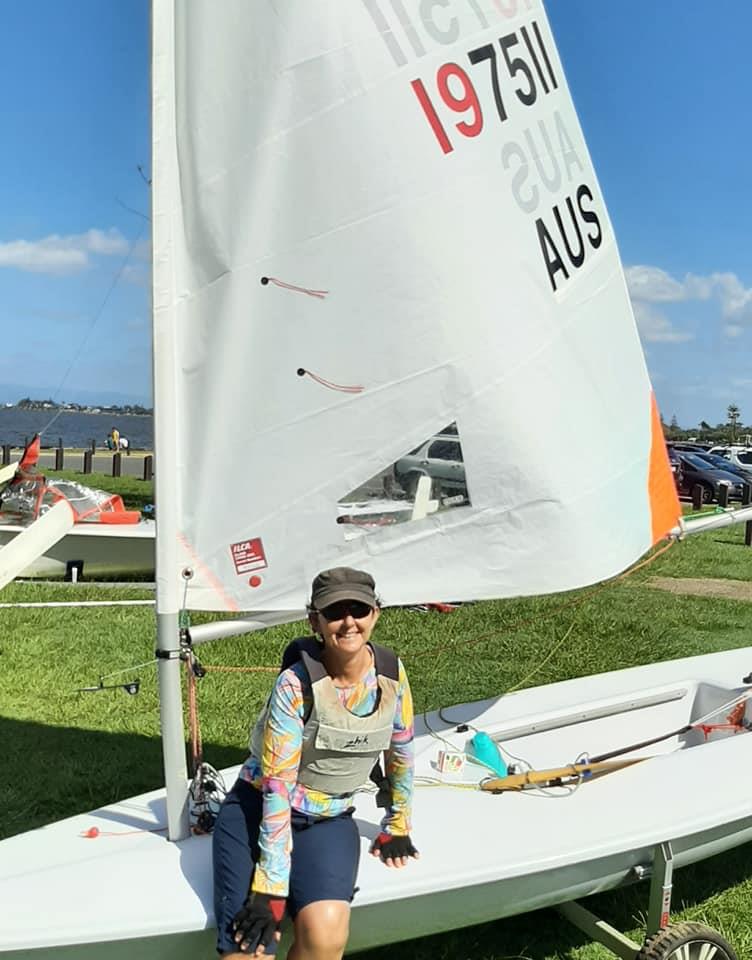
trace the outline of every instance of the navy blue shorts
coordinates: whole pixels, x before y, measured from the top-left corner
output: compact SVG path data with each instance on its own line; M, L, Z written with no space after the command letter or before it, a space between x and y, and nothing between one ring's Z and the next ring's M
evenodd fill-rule
M302 908L313 902L325 900L341 900L350 902L353 898L359 862L360 846L359 834L350 811L334 818L314 818L292 811L292 847L287 912L293 919ZM258 839L263 799L261 792L242 780L238 780L223 802L213 832L213 862L215 914L218 932L217 949L221 954L238 950L232 938L232 921L247 897L255 864L259 857Z

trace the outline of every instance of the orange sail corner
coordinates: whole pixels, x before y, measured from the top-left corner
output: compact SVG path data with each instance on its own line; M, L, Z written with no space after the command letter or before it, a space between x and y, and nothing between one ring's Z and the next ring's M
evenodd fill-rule
M663 539L672 528L677 525L681 516L681 508L669 460L659 412L654 392L651 391L651 445L648 478L648 490L650 503L652 540L654 544Z

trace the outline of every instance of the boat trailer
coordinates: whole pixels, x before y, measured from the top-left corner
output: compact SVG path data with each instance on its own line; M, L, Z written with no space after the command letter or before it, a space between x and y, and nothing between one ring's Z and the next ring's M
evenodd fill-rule
M654 848L652 865L634 867L630 880L637 881L650 878L650 886L646 936L641 946L575 901L556 906L558 912L593 940L600 943L623 960L719 960L738 960L735 951L717 931L703 924L695 922L670 923L670 911L673 880L673 854L670 842L662 842Z

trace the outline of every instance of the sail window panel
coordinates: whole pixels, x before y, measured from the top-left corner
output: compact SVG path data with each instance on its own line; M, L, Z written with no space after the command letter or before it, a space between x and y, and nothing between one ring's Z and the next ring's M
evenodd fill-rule
M430 437L341 499L338 503L337 523L343 528L346 541L362 535L372 535L387 527L422 520L428 515L470 505L465 465L456 423L452 422L435 435Z

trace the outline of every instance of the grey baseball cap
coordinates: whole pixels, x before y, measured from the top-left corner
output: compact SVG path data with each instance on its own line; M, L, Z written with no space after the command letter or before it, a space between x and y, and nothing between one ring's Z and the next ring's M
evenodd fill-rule
M372 576L364 571L346 567L338 567L320 572L314 579L312 583L311 604L315 609L320 610L333 603L343 600L357 600L362 601L373 607L377 606L377 599L375 593L375 582Z

